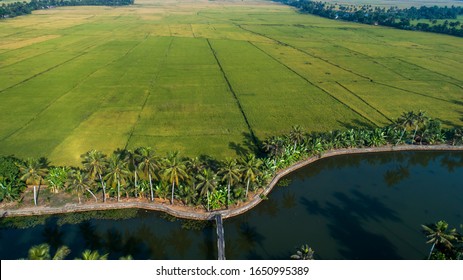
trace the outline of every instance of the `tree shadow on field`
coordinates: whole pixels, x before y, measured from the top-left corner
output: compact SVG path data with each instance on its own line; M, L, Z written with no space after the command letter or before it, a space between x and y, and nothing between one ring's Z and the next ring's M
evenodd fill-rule
M237 156L242 157L246 155L247 154L252 153L259 157L260 157L264 154L263 153L261 149L262 145L262 141L254 135L251 135L253 134L246 132L242 132L243 139L241 143L231 142L229 142L229 148L234 150L237 155Z

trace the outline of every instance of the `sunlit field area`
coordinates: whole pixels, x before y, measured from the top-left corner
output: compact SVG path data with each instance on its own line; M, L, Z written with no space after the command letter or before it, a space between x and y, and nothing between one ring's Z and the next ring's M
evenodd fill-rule
M93 148L108 153L118 148L153 147L160 154L175 150L189 156L205 154L221 158L234 155L252 145L252 135L259 139L288 132L293 125L300 125L309 131L326 131L351 127L385 125L405 111L424 110L431 116L445 120L444 126L463 125L463 39L444 35L400 30L331 20L300 14L290 7L266 1L138 0L131 7L66 7L36 11L32 15L0 20L0 154L22 157L47 156L53 163L77 165L80 155Z

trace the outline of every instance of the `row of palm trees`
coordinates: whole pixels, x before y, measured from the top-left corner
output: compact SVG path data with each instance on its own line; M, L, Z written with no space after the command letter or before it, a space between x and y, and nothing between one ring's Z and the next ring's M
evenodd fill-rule
M46 243L43 243L38 245L32 246L28 251L28 260L65 260L72 251L68 247L64 245L57 248L53 255L51 255L51 249L50 245ZM100 254L100 252L96 250L91 250L87 249L82 252L80 257L74 258L77 260L108 260L108 253L104 254ZM131 260L134 258L130 255L119 258L121 260Z
M421 111L416 112L410 111L404 113L389 125L379 128L353 128L346 130L339 130L320 133L305 133L301 126L293 126L289 133L281 136L273 136L263 141L262 149L266 155L263 163L272 169L279 169L289 166L302 159L315 155L319 155L328 150L344 148L352 148L375 147L387 145L394 145L407 144L420 145L439 144L444 143L452 145L463 145L463 128L449 128L443 129L439 120L430 118L425 112Z
M246 198L250 190L255 190L257 186L263 185L270 176L261 168L262 160L251 154L239 159L228 158L224 162L206 158L181 158L177 152L168 153L166 157L161 157L155 154L153 149L146 147L140 147L133 150L117 150L109 156L100 151L92 150L82 155L82 167L78 168L66 167L49 167L49 162L44 159L28 159L18 164L22 180L34 188L34 204L37 205L37 195L41 185L47 185L52 193L58 193L62 190L67 190L76 194L80 204L85 193L98 202L97 194L101 192L103 203L110 197L119 202L123 193L128 197L145 198L152 202L157 197L166 199L170 195L170 203L174 204L176 198L185 204L190 205L204 204L208 210L224 207Z
M182 158L178 152L172 152L163 157L157 155L151 147L141 147L131 150L117 150L109 156L100 151L92 150L82 155L82 166L77 168L71 167L49 167L50 163L44 158L18 161L20 177L26 184L34 186L34 202L37 206L37 196L42 185L47 185L54 194L66 189L75 193L80 204L84 194L98 202L99 194L104 203L110 197L120 202L122 194L128 197L145 198L153 202L155 198L170 199L170 203L174 204L175 199L187 205L203 205L209 210L228 206L248 197L249 192L265 186L275 173L279 170L314 155L321 155L324 151L343 148L374 147L386 145L412 144L419 145L445 143L456 145L463 145L463 128L442 129L440 121L431 118L423 111L416 112L410 111L404 113L391 124L381 128L362 128L332 131L321 133L306 133L301 126L293 126L288 134L280 136L272 136L263 141L259 156L252 154L236 159L228 158L222 162L208 157Z

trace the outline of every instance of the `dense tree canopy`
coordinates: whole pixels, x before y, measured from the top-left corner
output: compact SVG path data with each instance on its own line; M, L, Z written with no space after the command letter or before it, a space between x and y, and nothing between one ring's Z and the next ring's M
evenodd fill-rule
M403 9L396 7L374 7L370 5L363 5L359 6L355 5L333 4L307 0L273 0L275 1L298 8L300 11L328 18L362 23L367 24L388 26L402 29L441 33L463 37L463 27L461 22L456 20L458 15L463 15L463 7L458 6L444 7L433 6L429 7L426 6L405 8ZM420 22L412 25L411 21L425 19L430 21L430 23L426 23ZM436 20L446 20L442 23L438 24Z
M0 18L9 18L18 16L28 14L35 10L46 9L62 6L83 6L87 5L115 6L130 5L134 3L134 0L32 0L29 2L17 2L6 4L2 4L0 7Z

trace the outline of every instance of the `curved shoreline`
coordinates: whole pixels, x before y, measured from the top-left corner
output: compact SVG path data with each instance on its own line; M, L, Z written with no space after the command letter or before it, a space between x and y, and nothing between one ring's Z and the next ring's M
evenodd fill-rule
M50 207L42 206L17 209L0 209L0 217L12 217L59 214L78 212L107 210L137 208L147 210L164 212L177 218L197 220L211 220L217 215L222 215L223 218L230 218L244 213L250 210L259 204L262 200L261 195L267 196L275 186L281 178L296 170L306 166L321 159L341 155L371 153L405 151L463 151L463 146L439 145L402 145L400 146L389 146L366 148L360 148L340 149L327 151L320 156L313 156L277 172L264 191L257 194L243 205L236 208L207 212L194 212L191 207L170 206L172 205L146 202L130 202L87 204L82 205L74 204L70 204L60 207Z

